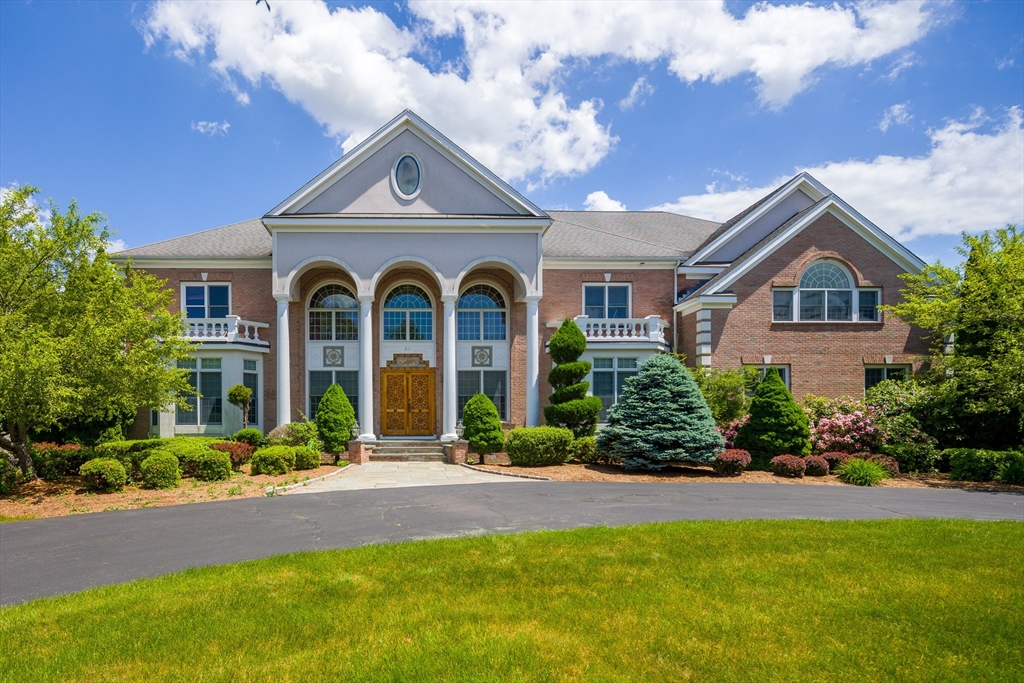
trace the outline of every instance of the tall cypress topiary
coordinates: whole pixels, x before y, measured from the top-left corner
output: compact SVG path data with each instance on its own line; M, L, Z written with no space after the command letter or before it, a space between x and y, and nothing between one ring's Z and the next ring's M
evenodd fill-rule
M740 430L734 442L736 448L747 450L752 456L751 468L768 469L771 458L778 455L789 454L799 456L810 455L809 419L803 409L798 405L780 377L775 367L768 369L764 379L758 384L750 409L750 419Z
M637 375L627 381L618 403L609 409L609 423L597 434L597 449L608 457L620 460L624 469L660 470L672 462L708 464L724 449L724 440L717 430L711 410L691 374L671 355L656 355L648 359L641 367Z
M482 393L478 393L471 397L464 406L463 413L464 439L468 440L473 451L478 454L484 455L501 451L504 447L505 439L499 415L496 407L489 397Z
M548 380L554 391L549 400L551 405L545 408L544 412L547 425L571 429L576 438L593 435L596 428L598 416L603 406L599 397L587 396L590 384L581 380L591 371L591 364L586 361L578 361L579 357L585 352L587 345L586 339L576 322L567 317L549 342L549 353L556 366L548 373Z
M327 390L318 405L314 421L325 451L334 455L336 464L341 453L346 450L348 442L352 438L351 430L356 421L353 407L344 392L341 386L333 383Z

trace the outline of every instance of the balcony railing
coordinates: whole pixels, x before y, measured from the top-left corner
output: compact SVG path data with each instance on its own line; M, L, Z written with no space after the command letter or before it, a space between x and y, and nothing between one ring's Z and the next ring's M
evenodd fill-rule
M187 339L202 342L226 342L245 343L265 346L269 346L269 341L260 339L258 330L268 328L270 324L241 320L238 316L230 315L224 318L210 319L187 319L184 335Z
M648 342L658 344L665 344L664 330L668 327L668 323L662 320L656 315L642 318L600 319L583 315L575 317L575 321L589 342L620 342L629 341Z

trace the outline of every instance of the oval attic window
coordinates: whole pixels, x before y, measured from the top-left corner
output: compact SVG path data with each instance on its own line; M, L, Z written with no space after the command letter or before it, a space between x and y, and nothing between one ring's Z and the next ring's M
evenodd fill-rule
M395 170L395 178L396 188L400 194L409 199L418 192L421 180L421 173L419 164L413 156L407 154L402 156L397 162Z

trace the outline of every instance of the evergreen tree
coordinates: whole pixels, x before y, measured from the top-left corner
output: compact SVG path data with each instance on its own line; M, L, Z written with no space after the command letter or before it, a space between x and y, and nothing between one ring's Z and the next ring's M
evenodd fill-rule
M776 368L768 368L764 379L758 385L750 407L750 419L740 430L735 440L735 447L749 451L752 457L752 467L767 469L771 458L785 454L805 456L810 454L809 420L803 409L799 406L782 380Z
M549 400L551 405L544 409L547 425L571 429L577 438L593 435L596 428L598 416L603 406L599 397L587 396L590 384L581 380L592 370L590 362L578 360L587 348L586 338L573 319L566 318L549 342L549 352L556 366L548 373L548 380L554 391Z
M609 424L597 434L597 449L607 456L620 460L624 469L660 470L674 461L708 465L724 447L724 440L715 427L715 422L708 404L691 374L671 355L657 355L648 359L641 367L637 375L627 380L619 402L609 410Z
M327 390L317 406L314 422L325 451L335 456L336 464L341 453L346 450L347 445L351 438L351 430L356 421L354 410L341 386L333 383Z
M469 441L473 452L483 455L501 451L504 447L505 439L497 409L489 397L479 392L468 400L463 411L464 438Z

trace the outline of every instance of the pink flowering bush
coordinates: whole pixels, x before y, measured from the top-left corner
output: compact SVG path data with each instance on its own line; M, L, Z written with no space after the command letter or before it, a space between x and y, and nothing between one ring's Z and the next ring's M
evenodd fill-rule
M848 414L837 413L815 419L812 415L810 433L812 450L816 453L833 452L837 451L850 453L862 451L874 451L882 444L883 434L873 422L871 408L854 411Z
M722 434L725 441L725 449L734 449L734 441L741 427L745 425L750 420L750 415L747 414L729 424Z

